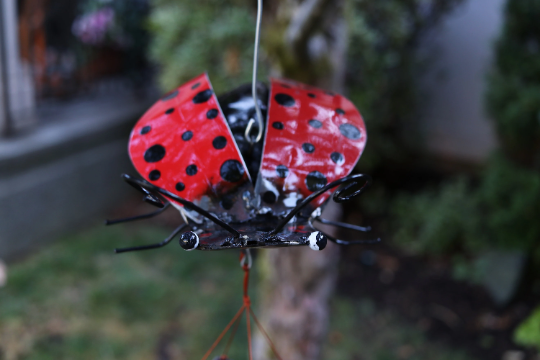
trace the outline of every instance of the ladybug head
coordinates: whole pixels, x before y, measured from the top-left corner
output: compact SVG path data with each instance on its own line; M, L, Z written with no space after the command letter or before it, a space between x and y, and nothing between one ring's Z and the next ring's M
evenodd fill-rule
M156 215L172 205L180 211L186 222L161 244L117 250L119 252L160 247L169 242L180 232L180 246L187 250L210 250L258 247L276 247L306 245L315 250L323 250L328 240L343 244L352 243L335 239L316 229L313 222L318 222L363 231L368 228L328 221L320 218L322 208L334 190L333 201L343 202L362 193L372 183L368 175L349 175L363 151L367 137L363 120L353 104L342 96L290 81L272 79L270 89L260 83L257 87L257 102L264 120L261 129L254 121L257 110L251 92L251 86L246 85L218 98L214 94L207 76L203 74L165 96L146 112L133 129L129 145L129 154L142 179L124 175L126 181L144 194L144 200L161 208L154 213L133 218L109 222L109 224ZM250 134L256 131L264 135L264 141L254 142Z

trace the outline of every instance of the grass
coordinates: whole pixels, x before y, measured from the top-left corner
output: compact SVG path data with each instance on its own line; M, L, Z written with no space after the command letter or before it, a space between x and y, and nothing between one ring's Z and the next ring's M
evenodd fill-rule
M167 235L167 231L154 227L129 225L107 228L102 227L60 240L49 247L8 268L8 284L0 290L0 360L93 359L200 359L217 336L241 305L242 271L238 265L238 252L184 252L176 243L158 250L118 255L112 253L113 247L137 245L160 240ZM336 298L333 304L332 324L323 359L418 359L465 360L462 354L449 351L427 341L421 332L399 322L392 314L378 311L368 302ZM241 326L230 353L231 360L246 358L245 329Z

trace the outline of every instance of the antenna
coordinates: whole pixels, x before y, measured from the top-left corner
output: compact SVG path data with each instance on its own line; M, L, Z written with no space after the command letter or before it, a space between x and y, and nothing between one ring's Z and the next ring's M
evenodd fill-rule
M262 12L262 0L257 0L258 2L257 14L256 31L255 37L254 56L253 66L252 89L252 96L255 104L256 114L256 121L252 118L249 122L246 128L245 135L246 140L251 144L257 143L261 140L263 132L263 122L262 115L259 104L257 98L257 82L258 60L258 54L260 39L260 31ZM250 135L254 122L257 121L258 127L258 133L254 141Z

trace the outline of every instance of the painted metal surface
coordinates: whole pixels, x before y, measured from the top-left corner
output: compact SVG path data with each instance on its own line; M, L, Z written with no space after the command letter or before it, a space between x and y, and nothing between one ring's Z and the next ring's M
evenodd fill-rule
M185 199L201 205L205 209L218 212L229 210L228 205L220 201L229 194L239 192L240 188L248 191L252 188L250 177L206 74L202 74L166 95L148 110L138 122L132 131L129 144L129 154L136 169L146 180ZM172 201L174 205L181 206L176 202Z
M271 84L266 135L261 169L257 181L256 192L261 196L264 206L268 206L276 212L282 212L295 206L299 198L305 198L328 183L350 174L361 155L366 143L367 135L364 121L355 106L343 96L335 94L288 80L271 79ZM318 208L330 195L330 191L316 200L313 205Z

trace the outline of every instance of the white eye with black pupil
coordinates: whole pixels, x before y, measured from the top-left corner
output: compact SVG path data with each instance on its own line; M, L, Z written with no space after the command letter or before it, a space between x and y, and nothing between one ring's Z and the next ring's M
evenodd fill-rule
M197 234L191 231L182 234L179 241L182 248L187 251L191 251L197 248L199 244L199 238Z
M317 251L323 250L326 247L327 243L327 238L324 234L319 231L315 231L310 234L308 238L310 248Z

